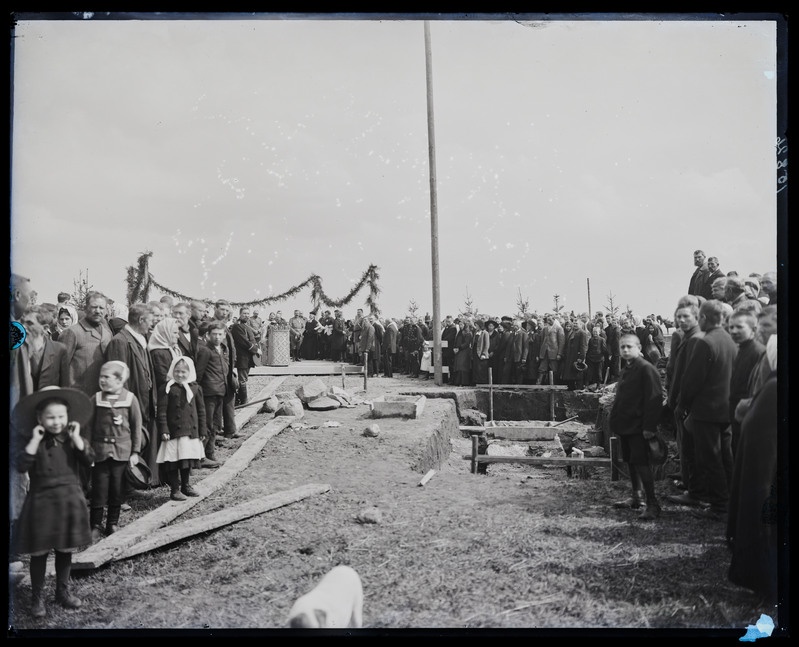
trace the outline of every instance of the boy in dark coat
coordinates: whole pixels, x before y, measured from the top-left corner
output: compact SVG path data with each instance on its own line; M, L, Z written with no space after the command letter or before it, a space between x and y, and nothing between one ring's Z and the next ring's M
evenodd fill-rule
M222 431L224 398L229 387L228 377L230 357L226 341L226 326L220 321L202 323L199 330L202 339L198 346L196 368L197 382L201 388L205 408L207 433L203 442L206 457L200 461L200 468L215 468L221 464L215 460L216 437Z
M642 501L642 488L645 496L646 507L639 520L653 520L660 515L660 506L655 495L654 479L650 462L648 442L656 436L657 423L660 417L663 397L659 373L652 364L643 359L640 340L636 334L623 334L620 340L620 351L623 364L622 372L616 388L616 394L609 417L610 431L620 439L622 458L628 464L632 489L632 498L614 503L615 508L640 508Z

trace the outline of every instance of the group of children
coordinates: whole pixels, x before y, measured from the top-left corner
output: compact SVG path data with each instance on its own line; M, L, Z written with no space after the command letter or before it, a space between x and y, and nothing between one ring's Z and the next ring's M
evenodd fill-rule
M123 361L109 361L102 365L99 378L99 390L92 399L74 388L45 387L21 399L14 411L14 441L12 448L16 469L29 475L29 487L20 513L12 528L12 552L18 555L29 555L32 596L31 615L37 619L46 616L44 589L47 557L51 550L55 552L56 601L66 608L79 608L82 602L69 589L72 554L89 546L103 536L103 518L107 508L105 535L116 532L124 499L126 472L139 464L145 433L138 398L124 387L130 370ZM161 441L157 456L158 468L170 487L170 499L178 501L200 495L190 484L191 472L205 455L203 442L207 436L205 407L202 389L198 384L194 362L190 357L178 356L171 361L162 405L158 410L158 431ZM82 484L90 469L91 493L88 501Z

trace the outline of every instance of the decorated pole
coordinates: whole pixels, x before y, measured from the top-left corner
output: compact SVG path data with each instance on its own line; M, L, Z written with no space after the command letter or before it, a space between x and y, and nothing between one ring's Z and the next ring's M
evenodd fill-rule
M590 285L590 280L587 276L586 283L587 281L587 289L588 307L588 311L589 319L592 315L591 308Z
M441 335L439 291L438 221L437 216L436 168L432 77L432 60L429 21L424 21L427 100L428 134L431 222L431 255L432 265L433 353L434 378L435 384L439 386L443 385L442 366Z

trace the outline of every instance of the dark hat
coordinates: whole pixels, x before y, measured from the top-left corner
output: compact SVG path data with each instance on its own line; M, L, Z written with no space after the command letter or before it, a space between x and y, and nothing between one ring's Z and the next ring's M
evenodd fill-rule
M501 319L501 321L508 321L512 322L513 320L513 318L509 316L502 316Z
M496 329L499 325L498 322L492 319L490 319L485 322L485 324L486 328L489 324L493 324Z
M646 441L649 449L650 460L653 465L662 465L666 460L668 456L668 446L663 438L658 432L654 436Z
M586 370L588 368L587 365L584 360L580 359L576 360L574 364L575 369L581 372Z
M140 455L138 462L134 467L128 462L124 473L126 480L134 489L141 490L150 488L151 471L143 458Z
M69 421L77 422L84 428L92 418L92 402L82 391L72 388L63 388L55 386L47 386L21 399L14 410L13 419L20 430L29 430L38 424L36 409L44 402L51 399L57 399L65 401L69 409Z

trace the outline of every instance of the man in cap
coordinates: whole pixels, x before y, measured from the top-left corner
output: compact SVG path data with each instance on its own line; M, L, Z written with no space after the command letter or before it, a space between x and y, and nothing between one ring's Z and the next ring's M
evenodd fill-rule
M547 377L548 372L552 372L553 378L558 375L559 364L562 359L565 345L565 334L563 328L558 320L552 314L546 314L544 317L545 326L541 332L541 345L539 351L539 366L537 384L542 384Z

